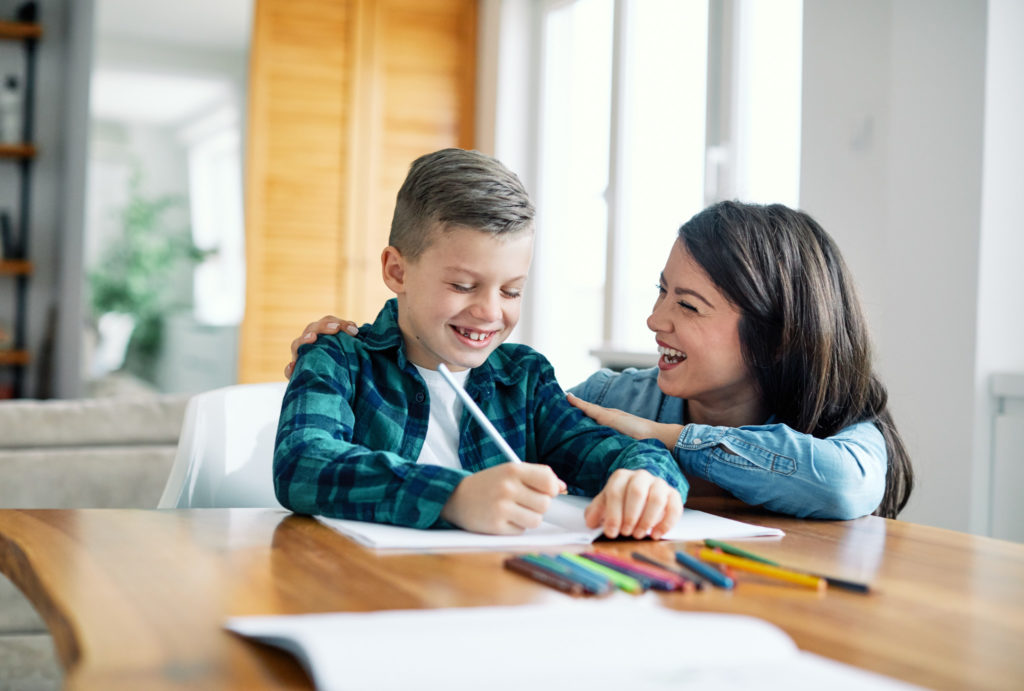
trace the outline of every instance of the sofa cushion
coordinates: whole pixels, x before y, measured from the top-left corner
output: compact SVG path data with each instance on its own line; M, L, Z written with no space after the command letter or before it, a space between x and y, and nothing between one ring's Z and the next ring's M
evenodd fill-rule
M139 445L135 446L98 446L79 448L26 449L19 451L0 450L0 508L156 508L173 464L176 447L172 445Z
M0 637L0 689L8 689L22 691L56 691L62 687L62 672L56 657L51 637L45 634L20 634Z
M0 449L13 449L39 447L127 444L177 444L185 409L189 396L178 394L86 399L37 401L25 400L0 401Z
M4 576L0 574L0 642L4 635L20 633L34 633L45 634L47 630L41 618L34 608L15 585ZM0 683L0 689L4 688Z

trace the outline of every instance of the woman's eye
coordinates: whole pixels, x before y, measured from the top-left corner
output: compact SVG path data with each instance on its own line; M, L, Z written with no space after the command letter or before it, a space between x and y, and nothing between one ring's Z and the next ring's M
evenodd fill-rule
M677 304L685 309L695 312L697 312L697 308L690 304L684 301L678 301Z
M504 290L506 291L502 291L506 298L513 299L517 299L522 296L522 292L520 291Z
M451 286L456 292L465 293L471 292L474 286L452 283Z

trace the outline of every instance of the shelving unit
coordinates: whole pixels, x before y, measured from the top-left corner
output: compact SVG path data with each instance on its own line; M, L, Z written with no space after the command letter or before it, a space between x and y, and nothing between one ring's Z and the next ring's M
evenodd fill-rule
M22 257L0 259L0 296L6 295L13 283L14 312L13 317L13 349L0 350L0 367L13 372L10 392L16 399L24 395L25 370L33 361L27 346L27 309L28 283L33 271L33 264L27 259L31 224L31 181L32 167L37 151L33 139L36 51L37 41L43 36L42 26L36 23L0 21L0 40L21 42L23 47L23 85L22 142L17 144L0 144L0 164L14 163L18 169L18 195L14 209L14 243L21 249Z

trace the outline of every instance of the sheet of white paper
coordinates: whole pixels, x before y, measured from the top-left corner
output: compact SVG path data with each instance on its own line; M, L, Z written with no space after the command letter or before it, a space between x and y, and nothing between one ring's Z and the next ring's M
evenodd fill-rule
M590 498L575 496L558 496L553 500L541 526L513 536L495 536L459 530L423 530L358 521L317 517L324 524L365 546L381 549L501 549L589 544L601 533L601 529L587 529L583 512ZM723 539L765 536L782 536L784 531L741 522L686 508L679 523L663 538L669 540L699 540L708 538Z
M564 689L575 688L664 689L830 689L892 689L911 688L891 680L799 651L785 633L766 621L739 615L681 612L664 608L651 601L612 598L543 606L456 608L429 610L244 617L230 619L225 625L229 630L291 651L308 670L317 688L323 691L358 689Z
M380 549L500 549L508 548L590 544L600 533L600 529L587 529L582 512L589 500L581 497L560 496L554 499L542 525L518 535L502 536L474 533L457 529L436 529L424 530L351 520L317 517L321 522L363 545Z
M708 539L718 539L722 540L738 538L761 537L784 537L784 532L779 529L751 524L722 517L696 510L684 508L683 514L680 520L663 538L664 540L693 541Z

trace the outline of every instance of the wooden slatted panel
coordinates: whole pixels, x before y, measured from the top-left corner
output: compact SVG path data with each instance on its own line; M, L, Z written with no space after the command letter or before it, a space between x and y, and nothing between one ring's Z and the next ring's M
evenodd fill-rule
M254 7L254 26L251 46L246 173L247 283L245 316L240 334L239 381L248 382L281 379L290 341L309 320L334 310L338 279L338 229L342 222L342 179L347 158L345 133L349 114L347 91L351 67L352 2L348 0L259 0Z
M414 157L446 146L473 146L477 0L258 0L256 7L250 72L249 141L247 168L247 303L240 344L240 382L280 379L290 342L307 322L329 312L362 322L372 320L389 294L380 277L380 253L387 243L395 196Z
M344 278L337 304L344 306L342 313L359 322L373 320L384 301L392 296L381 280L380 254L387 243L396 195L412 161L424 153L451 146L472 148L474 140L475 79L477 10L475 0L380 0L368 3L363 25L368 44L362 54L372 63L366 99L357 107L362 123L357 135L364 156L357 168L363 172L359 180L353 180L352 198L367 199L367 205L359 210L359 219L348 227L343 247Z

